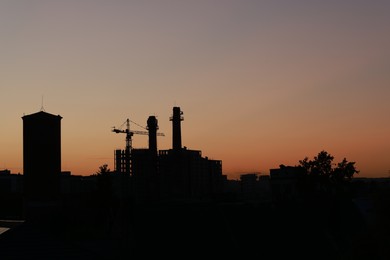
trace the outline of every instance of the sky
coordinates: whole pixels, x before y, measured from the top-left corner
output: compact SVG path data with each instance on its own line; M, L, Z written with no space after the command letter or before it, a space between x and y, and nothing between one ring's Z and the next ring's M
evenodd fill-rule
M238 179L240 174L251 173L269 174L269 169L278 168L280 164L295 165L305 157L313 158L323 149L335 157L334 162L340 162L344 157L355 162L360 177L389 177L390 170L390 1L332 0L327 1L313 0L278 1L232 0L161 0L157 1L93 0L0 0L0 169L9 169L14 173L23 173L23 116L42 111L61 116L62 170L77 175L89 175L95 173L104 163L114 170L114 149L125 149L125 135L112 132L112 127L119 127L129 118L132 122L129 128L142 131L149 116L157 116L159 128L158 149L163 150L172 148L172 124L169 120L175 105L183 110L182 144L189 149L202 151L202 156L222 161L223 173L231 179ZM148 141L146 135L133 135L133 148L146 148Z

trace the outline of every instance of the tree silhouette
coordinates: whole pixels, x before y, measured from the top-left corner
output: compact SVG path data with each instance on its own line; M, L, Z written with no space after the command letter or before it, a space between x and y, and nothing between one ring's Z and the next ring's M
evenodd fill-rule
M323 150L316 155L312 161L307 157L303 158L305 159L299 161L299 165L305 169L307 175L316 179L337 181L338 182L343 181L347 179L351 179L355 173L359 173L355 166L355 162L348 162L345 157L341 162L337 164L337 167L333 167L333 163L334 157L326 151Z
M95 173L98 175L104 175L112 172L111 171L110 169L109 169L107 164L102 164L104 165L99 166L99 170Z
M345 157L341 162L337 164L337 167L333 170L332 174L332 178L337 181L341 181L345 179L350 179L354 176L355 172L357 174L360 172L356 169L355 164L355 162L348 162Z
M307 156L302 160L299 161L300 165L304 168L306 169L306 173L314 177L329 177L332 173L332 162L334 158L334 157L327 152L323 150L323 151L319 152L317 156L315 156L313 160L309 160Z

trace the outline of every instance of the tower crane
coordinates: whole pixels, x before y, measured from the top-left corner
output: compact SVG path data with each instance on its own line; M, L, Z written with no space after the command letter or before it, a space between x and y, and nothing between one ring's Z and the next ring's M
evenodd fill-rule
M130 130L130 121L135 124L147 130L146 128L134 122L129 119L127 119L119 128L113 127L112 132L119 133L125 133L126 135L125 159L125 171L127 175L130 175L131 170L131 159L132 141L132 137L134 134L147 135L150 133L146 131L142 131ZM166 136L162 133L158 133L155 135L160 136ZM126 124L126 129L122 129L123 125Z

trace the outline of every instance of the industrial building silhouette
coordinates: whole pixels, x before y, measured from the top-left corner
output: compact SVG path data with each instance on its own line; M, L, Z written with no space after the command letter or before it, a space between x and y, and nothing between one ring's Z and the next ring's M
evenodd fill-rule
M218 160L211 160L206 157L202 157L201 151L187 149L187 147L182 147L181 126L181 121L183 121L183 113L179 107L173 107L173 115L169 118L172 122L172 149L164 150L157 150L157 139L158 121L155 116L150 116L147 121L149 144L148 149L135 149L131 148L131 151L121 150L115 150L115 173L127 173L126 157L129 153L131 162L130 185L134 199L138 202L177 200L191 200L208 199L222 192L223 182L225 178L222 173L222 161Z
M223 191L223 184L227 177L222 174L222 160L211 160L207 157L203 157L201 151L188 149L182 146L181 129L181 121L183 121L183 113L179 107L173 107L173 113L170 119L172 123L172 149L164 150L157 149L158 126L158 119L154 116L150 116L147 120L147 132L141 132L149 136L149 147L145 149L133 149L131 142L131 136L139 131L131 131L128 125L126 130L113 129L114 132L126 133L126 146L124 150L114 150L114 171L110 173L110 187L113 197L130 200L136 203L150 203L173 201L205 200L214 198ZM86 186L88 176L81 178L70 176L70 172L61 172L61 116L48 113L43 110L30 115L23 116L23 132L24 194L26 215L32 215L52 210L57 207L60 195L64 195L64 183L66 186L66 193L78 193L93 192L94 189ZM95 189L100 189L96 184ZM72 183L68 179L72 177ZM98 176L89 176L95 178Z

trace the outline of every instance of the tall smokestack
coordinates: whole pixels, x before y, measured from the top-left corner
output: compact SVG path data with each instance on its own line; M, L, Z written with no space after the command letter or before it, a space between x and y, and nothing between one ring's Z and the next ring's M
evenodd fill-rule
M158 122L155 116L149 116L148 120L147 121L147 127L149 135L149 149L153 154L157 155L157 138Z
M180 109L180 107L173 107L173 115L170 119L171 122L172 120L172 127L173 135L172 139L173 145L173 150L179 150L182 148L181 137L181 121L185 120L184 119L182 116L183 112Z

